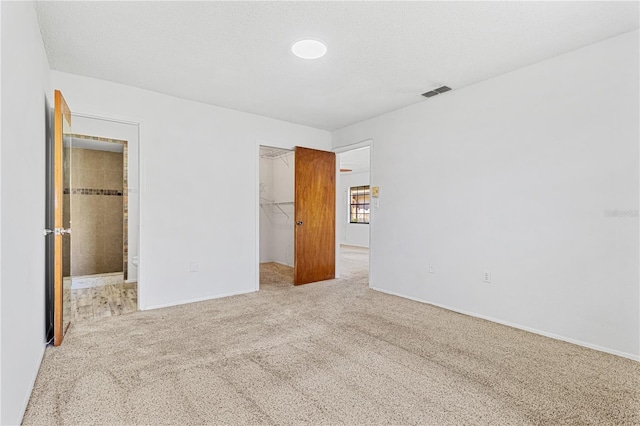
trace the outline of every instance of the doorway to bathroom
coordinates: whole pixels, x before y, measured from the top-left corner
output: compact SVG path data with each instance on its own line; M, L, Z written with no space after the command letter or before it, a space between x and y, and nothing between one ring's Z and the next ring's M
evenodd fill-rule
M71 238L65 240L63 266L65 286L71 293L71 313L73 321L93 320L137 311L137 280L131 278L129 256L129 145L128 141L73 133L69 139L67 161L70 172L64 186L64 197L68 197L70 208L67 212L72 231Z

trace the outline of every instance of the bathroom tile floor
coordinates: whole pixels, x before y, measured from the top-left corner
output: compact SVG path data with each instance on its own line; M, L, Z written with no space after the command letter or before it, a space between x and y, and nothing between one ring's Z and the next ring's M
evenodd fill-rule
M120 283L88 288L71 290L71 309L74 321L85 320L93 320L135 312L137 311L137 283Z

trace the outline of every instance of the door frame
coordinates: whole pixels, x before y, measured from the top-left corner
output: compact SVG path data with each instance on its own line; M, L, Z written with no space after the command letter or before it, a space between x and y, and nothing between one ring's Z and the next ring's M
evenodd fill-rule
M85 112L73 112L72 116L87 118L135 126L137 127L137 145L138 155L137 159L138 167L138 256L139 260L137 281L137 311L145 310L145 305L142 303L144 291L144 263L140 261L143 257L143 224L145 223L143 214L145 202L143 201L146 194L146 181L143 151L143 129L147 130L144 124L144 120L135 117L89 112L85 110ZM129 145L129 151L131 151L131 141L128 141ZM112 136L111 139L119 139Z
M374 186L375 179L374 178L373 162L374 154L374 138L370 138L347 145L334 148L332 150L336 155L336 184L338 181L340 173L339 154L350 151L367 147L370 149L369 162L370 186ZM374 244L373 231L375 220L375 210L378 208L373 206L374 204L372 199L370 211L369 228L369 287L373 289L373 277L371 264L372 254L374 250ZM335 270L336 279L340 277L340 228L336 226L335 238L336 250L336 272ZM342 213L339 207L340 205L342 194L336 190L336 224L339 224L339 217Z

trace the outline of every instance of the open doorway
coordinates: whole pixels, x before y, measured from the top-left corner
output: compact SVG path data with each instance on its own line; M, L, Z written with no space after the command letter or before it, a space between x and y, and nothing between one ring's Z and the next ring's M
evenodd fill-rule
M338 198L336 206L337 214L337 231L338 253L340 276L344 278L363 278L368 282L369 274L370 227L373 201L371 185L371 169L370 164L371 146L360 146L355 148L342 151L337 153L338 173L336 193Z
M133 312L137 311L137 282L129 280L129 224L128 141L77 134L73 134L68 140L68 157L70 173L65 181L64 196L71 206L66 212L73 231L69 239L64 240L64 244L70 246L64 251L63 266L66 287L70 290L71 312L74 321L91 320Z
M260 236L259 234L260 248L259 252L260 260L260 290L275 290L293 287L294 269L294 178L295 153L293 150L264 146L260 146L259 153L259 174L260 178L259 189L260 216L259 220Z
M65 197L69 197L71 233L67 280L72 299L69 304L74 309L72 314L75 321L93 320L137 311L141 289L138 282L139 250L139 182L139 123L72 112L73 134L69 143L75 152L69 155L70 180L65 182Z

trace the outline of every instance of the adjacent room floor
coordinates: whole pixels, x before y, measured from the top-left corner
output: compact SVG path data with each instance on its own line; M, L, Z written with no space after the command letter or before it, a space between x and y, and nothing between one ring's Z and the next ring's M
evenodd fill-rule
M346 245L340 245L340 266L342 278L350 278L367 279L369 270L369 249L361 247ZM271 262L260 264L260 290L264 290L271 291L275 290L293 288L293 268L279 263Z
M640 363L368 289L367 254L345 252L341 255L342 278L303 286L271 286L272 290L73 324L61 347L47 349L24 420L26 425L99 424L370 424L473 425L640 424Z
M71 304L72 320L76 321L95 320L107 317L116 316L131 313L137 311L137 283L119 283L79 289L75 289L71 290Z

